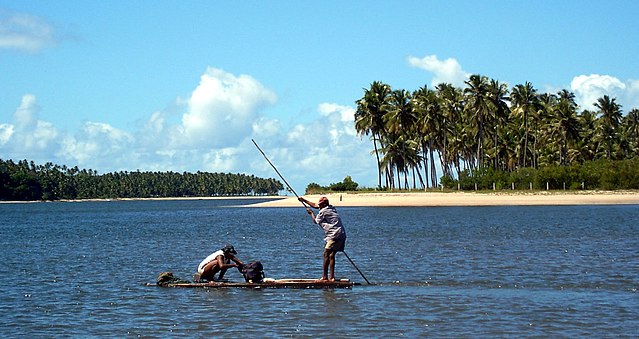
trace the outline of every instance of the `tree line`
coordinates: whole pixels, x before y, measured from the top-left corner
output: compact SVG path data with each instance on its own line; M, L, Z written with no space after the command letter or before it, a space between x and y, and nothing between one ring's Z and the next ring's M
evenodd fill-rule
M124 198L183 197L240 196L267 195L277 195L284 185L277 180L259 178L252 175L200 172L195 173L122 171L99 175L97 171L57 165L50 162L43 165L37 165L32 161L22 160L16 163L11 160L0 160L0 200L9 201L66 200L87 199Z
M322 194L328 192L336 192L357 191L359 184L353 181L351 176L347 176L340 182L332 183L327 186L322 186L314 182L307 185L305 192L305 194Z
M624 117L621 105L605 94L594 103L595 110L582 109L576 104L574 93L564 90L554 93L541 93L529 82L509 87L505 84L481 75L471 75L462 89L443 82L433 88L425 86L411 92L404 89L392 89L390 85L377 81L365 88L363 97L356 101L355 128L359 134L369 136L373 143L373 153L377 158L378 188L403 189L416 188L438 187L440 183L450 185L472 177L476 182L488 174L494 177L514 175L520 172L529 175L545 168L574 168L592 163L609 164L635 158L639 153L639 109L633 108Z

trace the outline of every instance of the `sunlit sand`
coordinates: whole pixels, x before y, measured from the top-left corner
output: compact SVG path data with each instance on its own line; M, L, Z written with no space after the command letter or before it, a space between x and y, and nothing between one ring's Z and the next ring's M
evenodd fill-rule
M639 204L639 191L554 191L550 192L546 191L522 192L426 192L404 193L338 193L326 195L333 206L375 206L379 207L422 206L485 206L532 205L595 205L618 204ZM256 207L301 207L301 203L293 196L252 205ZM312 201L317 201L321 195L308 195L304 197Z

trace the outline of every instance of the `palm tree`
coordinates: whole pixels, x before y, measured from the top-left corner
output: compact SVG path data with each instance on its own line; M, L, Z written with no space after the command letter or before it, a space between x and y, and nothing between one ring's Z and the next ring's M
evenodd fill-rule
M569 153L569 145L576 143L580 137L581 127L576 113L577 107L574 94L563 89L558 95L558 100L551 111L553 114L549 126L552 141L556 141L559 146L558 155L558 161L559 165L568 165L568 163L574 161L578 152L573 152L571 157Z
M521 148L523 152L520 156L520 167L526 167L527 163L527 154L530 128L529 125L530 117L535 114L540 108L539 98L536 90L530 82L527 82L523 85L519 84L514 87L511 93L512 113L520 119L521 119L523 132L523 144Z
M443 117L440 110L439 101L435 92L424 86L413 93L413 109L418 119L417 124L417 133L423 155L422 160L423 160L427 187L437 187L437 175L434 160L434 151L438 144L445 144L446 132L446 126L444 126ZM429 184L429 175L431 179ZM430 168L429 163L428 159L430 159Z
M615 99L604 95L603 97L598 99L594 106L599 109L600 119L600 136L606 146L605 153L607 159L612 159L613 153L613 149L618 141L619 137L619 126L622 116L621 105L617 104Z
M370 89L364 89L365 93L363 97L357 101L357 109L355 115L355 128L360 135L370 135L374 145L374 151L377 160L378 178L378 187L382 188L381 177L382 166L377 143L381 141L381 137L385 132L385 128L383 118L387 112L388 106L388 101L392 88L388 85L378 81L371 83Z
M473 75L466 81L463 89L440 83L433 91L424 86L411 93L405 90L391 90L390 86L375 81L358 102L355 124L359 134L370 135L373 140L378 167L378 184L382 186L382 172L386 175L386 187L408 187L408 177L412 175L414 188L418 177L424 188L437 185L437 170L434 160L438 154L444 176L453 177L455 170L459 179L463 171L474 171L490 166L499 171L514 171L518 168L543 166L557 164L564 166L604 158L614 160L639 155L639 110L635 108L624 118L616 99L605 96L595 102L596 112L585 110L580 112L573 93L563 90L555 94L539 94L530 82L514 86L509 94L507 85L480 75ZM423 165L426 179L422 180L421 169Z
M385 168L384 172L386 176L386 187L393 189L395 188L395 183L394 179L395 169L397 166L402 167L402 145L398 135L392 134L387 134L383 137L385 138L383 145L381 149L381 153L383 154L380 167Z
M583 110L578 117L581 128L580 139L578 148L580 155L582 161L590 161L595 159L599 147L599 143L596 137L597 132L596 131L597 121L595 113L589 110Z
M383 118L386 128L387 133L404 134L408 131L414 129L417 118L412 108L410 100L411 100L411 95L407 90L401 89L403 90L395 90L391 92L389 99L389 108Z
M388 99L389 107L383 118L389 139L397 146L402 147L399 151L395 153L394 158L395 163L398 174L405 173L406 169L407 159L398 159L406 155L406 142L412 137L415 130L417 118L412 108L411 101L411 96L409 92L403 89L392 91Z
M470 122L476 144L476 159L475 159L477 168L481 168L483 164L483 142L485 125L487 120L489 120L491 101L489 95L489 85L487 77L479 75L471 75L469 80L465 81L467 87L463 90L467 101L466 110L470 116Z
M627 114L623 119L622 124L624 127L624 136L627 142L628 148L628 153L626 154L626 158L632 155L638 155L639 149L639 109L635 108L631 110Z
M463 94L461 89L457 88L450 84L443 83L436 86L437 96L440 103L440 107L443 119L443 129L442 168L445 176L452 177L452 165L456 168L458 178L460 173L459 161L460 155L460 147L462 120L462 116L464 107Z
M391 189L395 189L394 178L395 172L397 175L397 188L402 189L402 182L401 178L403 174L404 188L409 189L408 177L409 169L413 166L419 163L418 146L416 142L404 134L389 134L389 139L386 143L382 151L383 153L382 164L387 170L390 183L389 185Z
M499 164L499 157L498 147L500 145L498 137L500 131L499 126L507 126L510 111L507 103L508 97L508 89L506 84L500 83L492 78L488 87L489 92L488 94L492 107L492 108L488 123L493 127L487 129L487 133L493 133L494 165L494 169L497 169Z

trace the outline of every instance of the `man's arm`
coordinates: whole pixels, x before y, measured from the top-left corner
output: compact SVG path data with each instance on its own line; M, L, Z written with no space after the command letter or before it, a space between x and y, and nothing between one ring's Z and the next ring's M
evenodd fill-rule
M311 207L317 209L320 207L315 203L308 200L302 197L300 197L297 199L301 202L305 203Z
M236 263L232 264L226 264L223 259L224 257L221 255L216 258L216 259L218 263L218 267L220 267L220 269L225 270L232 267L237 267L239 266L237 265L242 263L238 259L233 256L230 256L229 259L233 259Z
M316 217L313 211L309 208L306 208L307 212L310 216L312 220L316 225L317 223Z
M235 264L226 264L223 259L224 257L221 255L216 258L216 259L220 268L218 279L222 280L228 268L235 267L239 267L240 263L242 262L238 259L231 255L229 258L236 262Z
M235 262L236 263L235 267L241 268L244 265L243 262L233 255L231 255L230 254L229 259Z

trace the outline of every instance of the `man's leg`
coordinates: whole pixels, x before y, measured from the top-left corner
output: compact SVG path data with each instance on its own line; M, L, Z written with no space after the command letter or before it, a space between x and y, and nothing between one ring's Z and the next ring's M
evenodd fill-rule
M217 279L217 280L221 280L220 281L224 279L224 276L227 270L226 268L219 270L219 272L220 272Z
M323 274L321 280L328 280L328 273L329 265L330 257L329 259L330 251L332 250L326 249L325 248L323 255Z
M214 281L214 277L216 273L220 271L220 270L217 265L213 262L206 265L203 269L203 271L200 277L200 279L204 279L208 281Z
M335 256L336 252L333 250L327 250L328 254L329 275L329 280L331 281L335 281L335 273L334 275L335 269Z

